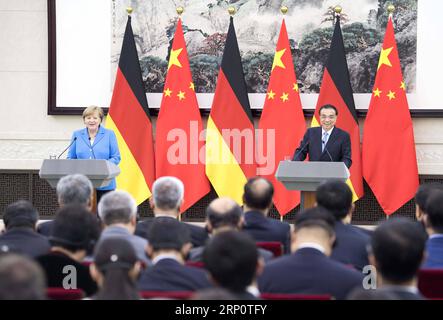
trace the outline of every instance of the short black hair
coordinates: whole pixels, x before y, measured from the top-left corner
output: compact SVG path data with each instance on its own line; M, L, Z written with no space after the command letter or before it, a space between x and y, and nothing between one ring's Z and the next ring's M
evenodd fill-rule
M443 190L443 185L441 184L434 183L430 184L423 184L419 186L415 195L415 202L418 206L423 212L426 212L426 203L431 193L436 190Z
M250 208L260 210L265 210L271 206L274 192L274 188L272 184L267 179L260 177L253 177L255 178L250 178L244 186L244 190L243 199L244 203ZM265 188L260 188L259 183L264 181L268 184Z
M191 242L190 232L188 228L183 223L169 217L156 217L153 221L149 229L148 237L149 245L151 245L154 251L163 250L173 250L180 251L185 244Z
M378 226L372 236L370 249L374 256L377 263L377 271L386 279L394 283L399 283L411 280L416 274L421 264L425 249L426 235L422 227L417 223L407 218L391 218Z
M258 258L258 254L255 242L248 234L238 231L227 231L216 235L209 241L204 250L203 255L203 261L205 266L218 285L233 292L243 292L252 282L256 274Z
M52 235L49 237L50 243L54 246L59 246L73 252L80 250L84 250L91 251L95 244L100 234L100 227L96 217L82 205L78 204L71 204L61 207L58 211L55 218L52 231Z
M438 233L443 233L443 190L433 190L429 196L426 202L426 208L425 213L428 218L428 222L434 231Z
M318 227L324 229L331 237L335 235L335 220L333 216L330 212L325 209L321 207L315 207L307 209L300 212L297 216L295 220L294 231L297 231L304 228L309 228Z
M328 180L322 183L317 187L316 194L316 200L318 205L325 208L329 211L335 216L336 220L340 220L344 218L349 212L352 206L352 192L349 187L345 182L339 180L333 179L332 180Z
M26 200L19 200L7 206L3 216L5 227L8 230L12 228L19 227L35 228L35 226L39 218L38 211L33 207L32 203Z
M321 106L318 112L319 116L321 112L324 109L333 109L335 112L336 116L338 116L338 109L334 106L330 104L326 104L322 106Z

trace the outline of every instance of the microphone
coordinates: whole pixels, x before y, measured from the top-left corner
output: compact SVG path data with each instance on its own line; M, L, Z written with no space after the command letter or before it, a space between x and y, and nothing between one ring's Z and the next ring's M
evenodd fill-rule
M306 148L309 144L309 139L304 146L298 151L297 150L293 157L293 159L294 161L296 157L305 149L306 149ZM301 144L303 141L302 139Z
M329 157L331 162L334 162L333 159L326 146L325 146L324 150L325 150Z
M76 141L77 137L74 137L74 138L68 146L58 155L57 159L58 159L72 146L75 141Z
M96 159L93 149L93 147L91 143L91 137L88 137L89 142L90 144L90 148L92 149L90 149L92 153L93 158Z

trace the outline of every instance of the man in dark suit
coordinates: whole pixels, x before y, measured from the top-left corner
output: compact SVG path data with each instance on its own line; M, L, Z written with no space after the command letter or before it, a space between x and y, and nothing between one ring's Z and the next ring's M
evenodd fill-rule
M76 204L84 207L91 212L93 205L93 195L94 189L90 180L84 174L73 174L62 177L58 182L56 188L57 200L60 208L66 205ZM39 224L37 228L37 232L47 237L49 237L52 233L52 229L54 224L54 220L50 220Z
M145 291L194 291L211 286L208 278L206 272L202 269L191 267L185 265L185 259L191 247L189 231L184 225L175 219L167 217L158 217L152 223L149 231L148 246L148 253L152 261L153 265L144 270L139 277L138 288Z
M158 217L167 217L171 219L177 219L180 214L180 207L183 202L184 192L185 192L183 183L178 178L170 176L164 176L155 181L152 187L152 196L150 199L150 205L154 213L154 218L147 219L137 224L135 232L135 235L148 239L149 239L149 228L153 221ZM208 237L206 229L201 227L182 222L189 231L191 235L191 242L195 247L204 245Z
M324 295L330 295L337 299L344 299L354 288L362 286L363 276L357 271L329 258L335 238L334 227L334 219L324 208L316 207L300 213L296 220L292 246L293 253L275 259L266 265L263 273L258 279L260 293L272 293Z
M443 269L443 198L443 190L434 190L430 195L426 203L426 209L423 216L423 220L427 233L429 237L426 243L426 253L427 251L426 259L421 268L436 268Z
M344 162L347 167L350 168L352 164L351 151L351 143L349 133L336 127L335 126L338 114L337 109L331 105L324 105L319 109L320 122L321 126L309 128L306 132L301 142L299 147L295 150L293 160L296 161L303 161L309 154L309 161L317 161Z
M47 238L37 233L35 229L39 216L37 211L28 200L20 200L7 206L3 216L6 232L0 236L0 251L5 252L12 252L26 255L33 258L40 255L48 253L50 249L50 244Z
M319 185L316 191L316 197L317 205L327 209L334 217L336 221L335 226L335 232L336 240L335 245L332 251L331 258L344 264L352 266L360 271L369 264L367 254L366 248L370 241L370 236L359 228L350 224L355 206L352 201L352 192L346 183L338 180L329 180Z
M416 223L406 218L392 218L382 223L374 232L369 249L369 260L371 264L376 267L377 273L377 284L378 290L392 293L402 300L418 300L423 298L417 287L417 273L423 260L425 249L426 236L421 227Z
M273 186L267 179L256 177L248 180L244 187L243 201L244 221L243 231L249 234L256 242L269 241L275 241L280 242L284 245L284 250L287 254L290 250L290 227L288 223L269 218L267 216L272 205L272 201L274 190Z

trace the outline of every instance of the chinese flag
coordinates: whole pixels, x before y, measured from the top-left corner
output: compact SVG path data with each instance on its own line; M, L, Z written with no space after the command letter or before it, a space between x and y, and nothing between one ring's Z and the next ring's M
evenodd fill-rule
M362 154L363 164L363 175L374 194L378 202L386 214L390 215L413 197L419 185L418 173L413 128L406 95L394 33L392 18L389 17L382 49L379 60L373 91L364 127Z
M167 74L158 118L156 126L156 146L155 150L156 168L156 177L167 176L175 176L183 182L185 187L184 202L181 208L182 213L210 191L210 186L205 173L204 158L205 154L204 145L204 137L200 137L203 127L191 74L186 46L183 33L181 20L179 18L170 54Z
M259 125L259 134L257 144L257 153L258 157L257 161L259 174L272 182L274 186L274 204L278 211L282 216L298 205L300 201L300 191L288 191L282 183L275 179L275 172L278 166L279 162L287 157L291 158L300 141L303 137L306 127L300 99L298 87L286 28L285 21L283 20L277 44L264 105ZM267 159L262 157L262 155L267 155Z
M248 178L256 175L254 139L255 132L247 92L239 50L232 17L231 16L228 32L212 106L207 126L206 151L206 173L218 196L229 196L240 204L242 203L243 188Z
M311 126L319 126L319 111L320 107L326 104L333 104L338 110L338 116L336 126L344 130L349 133L351 142L352 158L352 164L350 170L350 177L347 182L353 193L353 201L357 200L363 196L363 184L361 166L360 139L360 134L351 85L340 24L340 17L337 16L328 59L324 72L318 100Z
M146 96L143 84L142 75L131 25L131 19L129 15L126 27L114 87L111 103L106 122L109 129L113 130L116 134L121 155L121 161L119 165L122 173L116 178L117 188L128 191L136 200L138 205L151 196L151 188L155 175L152 128Z

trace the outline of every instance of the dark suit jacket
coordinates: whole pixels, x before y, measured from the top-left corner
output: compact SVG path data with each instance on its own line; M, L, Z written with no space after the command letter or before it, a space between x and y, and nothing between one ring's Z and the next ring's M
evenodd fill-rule
M421 267L422 268L426 269L427 268L442 268L443 270L443 237L432 237L427 240L426 244L426 248L427 256L425 261Z
M391 294L399 300L424 300L427 299L423 296L422 296L420 292L415 293L408 290L406 288L404 289L400 286L385 286L387 287L382 287L378 289L377 290L385 292Z
M290 227L288 223L279 221L271 218L265 217L262 212L254 211L249 211L244 213L244 223L242 231L247 233L251 235L253 239L258 242L263 241L278 241L282 243L284 247L284 251L289 254L290 250Z
M52 232L53 224L54 224L54 220L49 220L51 221L47 221L40 223L37 227L37 232L42 235L47 237L51 236Z
M187 261L197 262L202 262L203 260L203 252L205 247L201 245L201 247L192 248L190 251ZM271 252L267 250L261 248L257 248L259 256L263 258L265 262L267 262L273 259L275 255Z
M205 228L194 225L187 223L181 222L186 226L190 232L191 236L191 241L194 247L203 246L208 238L208 234ZM150 218L137 223L136 229L134 234L148 240L149 230L151 224L154 218ZM176 219L172 217L162 217L160 218Z
M362 270L364 266L369 265L366 247L370 240L370 237L358 228L358 229L352 225L344 224L340 221L336 221L335 227L336 239L336 243L333 249L331 256L332 259L340 262L346 265L351 265L358 270Z
M350 291L357 287L362 287L363 275L356 271L347 267L340 263L329 258L318 250L311 248L303 248L296 251L295 253L277 258L267 264L262 275L258 278L259 290L263 293L322 294L329 294L338 299L344 299Z
M9 249L7 251L26 255L33 258L44 254L49 253L51 247L49 242L47 238L39 234L30 228L24 228L18 227L5 231L7 232L0 236L0 248L5 246Z
M352 164L351 151L351 143L349 134L345 131L338 128L334 127L323 152L322 151L322 127L314 127L307 130L299 147L295 150L293 160L296 161L303 161L309 153L309 161L323 161L327 162L332 160L334 162L344 162L347 167L350 168Z
M205 288L211 287L207 273L202 269L186 266L171 258L166 258L159 261L153 266L146 269L142 272L139 278L138 285L139 290L150 291L194 291Z
M91 278L88 267L80 263L61 253L52 252L48 254L37 257L37 261L42 267L46 275L48 287L63 287L63 279L67 276L72 274L70 272L63 273L64 266L72 266L76 269L77 288L83 290L88 297L97 292L97 286L93 279Z

